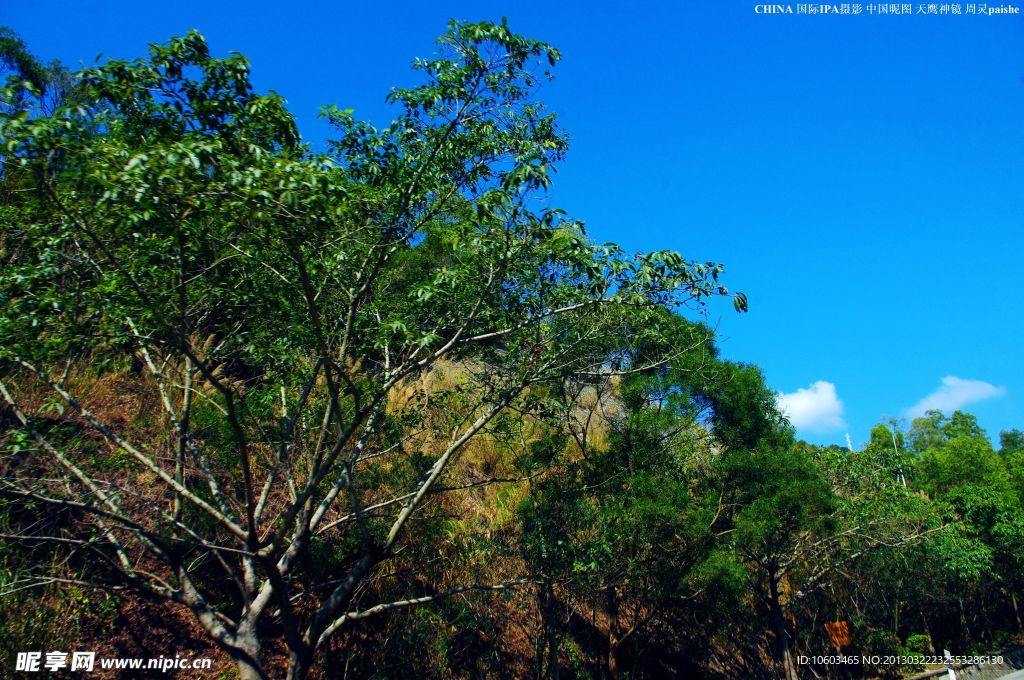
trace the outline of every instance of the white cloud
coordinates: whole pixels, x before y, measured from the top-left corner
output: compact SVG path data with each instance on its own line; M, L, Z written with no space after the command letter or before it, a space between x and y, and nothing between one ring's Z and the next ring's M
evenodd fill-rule
M929 410L939 410L947 414L971 403L1002 396L1006 391L1005 387L993 385L984 381L965 379L954 376L947 376L942 379L940 387L922 399L918 403L906 410L905 415L911 418L920 416Z
M842 416L843 406L837 395L835 385L826 381L818 381L806 388L801 388L792 393L777 393L777 401L782 411L796 428L816 433L826 433L845 428L846 424Z

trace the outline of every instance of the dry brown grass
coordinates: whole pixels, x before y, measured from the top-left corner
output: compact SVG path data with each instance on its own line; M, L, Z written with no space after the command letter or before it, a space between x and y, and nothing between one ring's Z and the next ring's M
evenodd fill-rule
M530 495L531 481L487 484L435 495L423 513L451 517L450 528L436 551L441 563L433 569L425 589L440 589L469 582L499 582L521 577L528 570L513 548L517 537L516 509ZM75 644L112 656L172 656L176 653L215 658L216 675L233 672L229 658L211 645L188 611L171 604L124 592L114 621L107 629L84 629ZM99 375L72 374L67 387L100 420L153 453L167 465L172 465L168 421L160 403L156 382L146 372L124 369ZM426 414L422 425L403 442L403 449L368 462L386 471L412 450L436 457L448 444L454 427L472 408L470 400L449 396L456 388L472 388L473 367L448 362L400 383L390 392L387 409L396 418L416 408ZM529 417L512 415L500 431L486 431L470 440L446 472L439 485L450 487L477 484L495 478L516 478L522 474L515 463L518 450L538 440L543 430ZM472 595L471 607L496 625L492 643L508 663L511 676L530 675L539 619L532 587L506 596ZM129 463L103 472L103 482L132 493L125 496L126 511L144 517L155 529L158 518L146 505L156 503L169 510L171 498L150 472ZM614 388L601 393L590 387L583 389L571 413L589 447L603 449L608 445L609 420L620 412ZM78 425L83 433L92 432L69 408L62 414L40 411L50 398L50 389L34 380L18 379L18 398L33 415ZM499 560L475 552L470 538L481 536L508 546ZM368 489L363 502L378 502L406 489ZM265 653L271 670L281 659L280 641L270 639ZM117 449L93 433L97 456L118 456ZM577 445L570 439L563 453L571 459L581 454ZM286 503L284 496L272 499L271 505ZM260 456L270 463L270 449Z

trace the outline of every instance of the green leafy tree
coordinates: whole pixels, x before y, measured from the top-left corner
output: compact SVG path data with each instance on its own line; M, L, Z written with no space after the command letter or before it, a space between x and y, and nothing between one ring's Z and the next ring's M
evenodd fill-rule
M967 484L978 484L996 489L1000 492L1009 492L1011 488L1010 479L1003 461L983 434L979 435L964 434L949 438L937 447L930 448L923 452L919 465L922 486L933 494L941 495L957 487Z
M608 675L618 677L629 669L622 652L630 642L649 633L656 624L683 609L722 606L739 591L739 565L716 546L715 527L723 512L723 499L711 474L712 441L697 417L704 412L702 395L719 366L712 358L714 350L709 346L703 353L694 351L656 374L629 374L618 384L614 394L598 397L608 432L606 446L589 445L586 429L575 438L578 445L563 468L543 481L521 510L526 528L527 556L568 598L607 618L605 664ZM707 342L707 328L677 323L676 335L696 347Z
M739 448L726 451L719 461L727 489L731 490L728 542L748 567L749 579L774 638L776 653L787 679L797 677L797 666L791 648L798 635L795 624L802 608L816 608L823 590L834 590L844 579L843 574L879 552L897 552L942 529L941 519L931 512L927 503L913 496L900 477L902 463L893 453L890 430L883 427L874 430L872 442L864 452L850 452L838 447L814 447L796 441L784 446L786 431L773 435L766 444L752 450ZM834 611L838 603L830 602L827 608Z
M908 444L913 452L919 455L924 451L939 444L945 439L944 424L947 420L940 410L929 410L923 416L913 419L910 429L907 434Z
M706 389L706 400L713 413L711 421L715 437L720 446L730 449L752 450L760 446L787 446L792 440L794 431L780 412L776 403L776 394L767 386L761 369L751 364L723 362L714 373L714 378Z
M86 103L85 92L76 77L59 61L44 63L30 51L24 40L11 28L0 26L0 79L7 79L14 87L13 94L2 104L10 111L34 110L49 114L64 105L81 105Z
M1017 453L1024 452L1024 432L1018 429L1011 429L1000 433L1000 454L1004 456L1009 456Z
M424 84L391 92L397 119L380 131L335 107L324 112L337 133L329 155L316 155L304 146L280 96L254 92L244 57L214 58L198 33L152 47L148 59L109 62L79 76L93 106L63 106L51 112L18 109L24 85L7 87L0 136L5 173L34 191L10 191L2 216L4 265L0 274L1 394L15 428L32 441L29 462L3 473L2 503L67 510L76 520L49 533L27 529L29 541L76 546L96 559L90 578L178 602L236 663L241 678L267 678L266 640L280 637L290 678L305 677L326 640L360 625L368 617L473 590L498 590L523 582L464 582L426 595L415 577L392 585L412 592L395 600L361 602L388 575L387 564L420 539L410 524L438 494L459 492L442 482L467 444L491 433L505 413L546 417L541 394L575 380L607 385L618 376L656 370L693 351L666 311L722 294L719 265L692 262L668 251L629 257L616 247L591 245L579 224L538 202L566 148L565 135L534 98L536 85L560 54L548 45L516 35L503 24L453 24L439 42L439 56L415 62ZM93 405L86 385L95 371L132 371L142 372L132 380L164 410L161 422L127 428ZM33 397L41 393L97 445L90 451L61 431ZM640 495L614 509L644 522L662 501ZM463 377L450 390L422 387L425 375L457 366ZM679 509L702 514L679 488ZM328 540L334 547L329 560L313 562Z
M791 654L791 632L786 620L785 603L793 594L782 590L792 588L787 579L794 567L800 565L803 545L816 543L812 536L829 535L836 528L831 517L835 502L829 487L816 472L810 458L797 449L767 448L755 451L737 450L727 455L723 462L729 485L736 489L735 503L741 508L733 517L734 531L731 538L738 552L750 567L751 581L767 610L779 658L782 662L787 678L796 677L796 666Z
M987 612L1000 606L989 591L989 583L997 584L998 599L1008 603L1018 630L1022 627L1018 595L1024 574L1019 558L1021 529L1024 524L1024 514L1016 481L1016 453L1004 454L994 450L986 434L978 425L974 416L956 411L943 426L944 438L923 452L919 464L920 485L937 501L949 505L958 520L961 531L956 543L936 547L950 567L950 572L959 580L953 589L958 610L961 633L967 640L978 633L970 629L968 611L975 615L987 616Z

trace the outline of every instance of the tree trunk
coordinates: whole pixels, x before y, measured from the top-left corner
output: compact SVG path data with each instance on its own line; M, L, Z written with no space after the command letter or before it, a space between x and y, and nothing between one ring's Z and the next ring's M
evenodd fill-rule
M1009 590L1010 594L1011 602L1015 617L1018 633L1024 632L1024 626L1022 626L1022 620L1015 592L1012 588Z
M619 678L621 674L618 655L621 636L621 626L619 614L619 601L615 586L611 586L606 589L607 605L607 613L609 618L608 639L607 673L610 678L615 679Z
M260 661L260 642L255 630L243 624L236 635L236 645L237 651L232 650L231 655L234 659L240 680L266 680L267 676L262 669Z
M301 654L293 650L289 653L288 668L286 676L286 680L301 680L308 671L305 667L305 663Z
M971 640L971 632L968 625L963 598L958 598L959 615L961 627L965 640Z
M771 611L772 628L776 643L778 657L782 660L785 680L797 680L798 678L790 647L784 611L779 598L778 579L773 571L769 575L769 603Z
M558 657L559 636L556 621L556 601L551 583L546 583L540 588L539 603L543 627L543 634L538 642L536 654L537 677L558 680L560 673L560 667ZM547 665L545 670L545 661Z
M266 680L267 676L256 666L241 658L236 658L235 661L239 680Z
M919 608L919 611L924 628L928 641L930 654L933 656L937 655L937 649L932 634L930 625L927 617L924 612L923 608Z
M549 632L548 649L549 660L548 665L549 678L552 680L559 680L560 674L560 667L558 655L559 645L559 641L557 632L553 626Z
M345 611L352 597L353 592L373 567L383 561L374 551L365 550L360 558L352 567L341 584L320 606L302 637L300 647L292 650L286 680L302 680L309 674L321 638L339 611Z

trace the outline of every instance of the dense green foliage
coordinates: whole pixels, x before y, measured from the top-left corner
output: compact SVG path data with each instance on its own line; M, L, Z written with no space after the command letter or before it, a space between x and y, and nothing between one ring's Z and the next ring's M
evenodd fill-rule
M379 130L335 106L324 110L335 134L325 154L306 146L280 96L255 92L244 56L216 58L196 32L152 47L144 60L111 61L73 76L57 64L44 65L11 30L0 31L0 66L9 76L0 108L0 621L0 663L45 640L99 639L111 621L155 631L160 617L130 619L157 606L187 622L188 644L216 647L241 678L336 676L797 676L798 656L831 651L822 623L842 618L852 626L852 650L883 654L990 650L1022 634L1018 599L1024 592L1024 435L1002 432L998 451L970 414L930 412L906 428L880 423L862 452L798 442L757 366L722 360L700 315L708 299L730 294L719 282L724 267L665 251L631 256L612 244L592 244L580 223L546 204L544 193L568 148L566 135L534 95L560 53L497 24L452 23L434 58L415 62L422 84L392 91L394 123ZM34 603L33 617L12 614Z

